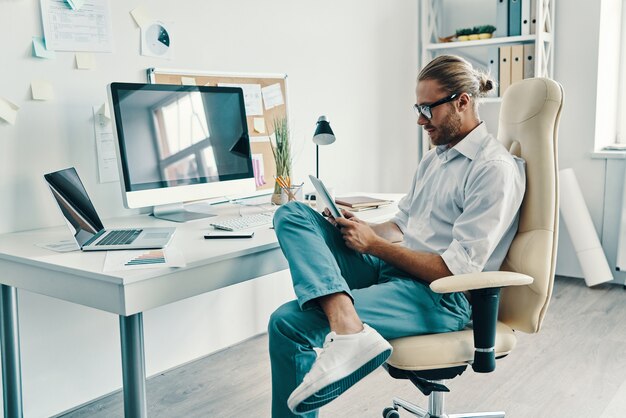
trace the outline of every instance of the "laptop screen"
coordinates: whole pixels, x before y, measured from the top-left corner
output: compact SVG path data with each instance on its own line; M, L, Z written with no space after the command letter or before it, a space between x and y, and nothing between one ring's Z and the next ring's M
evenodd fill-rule
M44 175L44 177L61 211L72 231L77 242L81 248L95 235L99 232L104 229L101 221L75 169L73 167Z

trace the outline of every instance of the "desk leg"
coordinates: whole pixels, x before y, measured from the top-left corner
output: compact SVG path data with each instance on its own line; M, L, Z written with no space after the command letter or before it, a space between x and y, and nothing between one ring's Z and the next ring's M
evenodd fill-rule
M1 285L0 298L0 330L1 346L2 368L4 413L5 418L23 418L20 353L17 302L17 289L13 287L5 285Z
M145 365L143 335L142 313L138 313L130 316L119 316L121 341L123 382L124 408L126 418L147 418L146 386L145 377Z

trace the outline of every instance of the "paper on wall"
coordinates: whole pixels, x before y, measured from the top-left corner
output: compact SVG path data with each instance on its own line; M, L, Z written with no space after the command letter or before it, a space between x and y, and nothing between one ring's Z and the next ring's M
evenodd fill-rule
M145 7L146 6L141 5L131 11L130 13L134 20L137 25L141 28L146 26L154 20L149 15Z
M182 76L181 79L181 84L184 85L189 85L194 86L196 85L196 81L195 78Z
M39 58L52 59L56 58L55 51L47 49L45 43L44 39L39 37L32 37L33 49L33 55Z
M218 86L225 87L238 87L242 88L244 96L244 100L246 111L246 116L262 116L263 114L261 88L261 84L246 84L224 83L218 83Z
M4 98L0 97L0 119L1 119L12 125L14 125L16 121L17 115L17 111L19 110L19 106L8 100Z
M97 112L99 114L103 116L107 119L110 119L110 109L108 103L109 102L104 102L99 108Z
M75 54L76 62L76 68L83 70L90 70L95 68L95 58L93 53L85 52L78 52Z
M43 80L35 80L31 82L31 87L32 99L35 100L45 101L54 99L54 90L52 85L50 82Z
M73 10L80 10L83 6L86 0L67 0L67 2Z
M265 133L266 128L265 125L265 119L263 118L259 118L255 117L254 120L254 128L255 132L260 133Z
M99 176L99 183L119 181L119 176L114 139L112 131L112 122L107 118L102 110L105 105L100 106L93 106L94 122L94 128Z
M40 0L41 4L42 18L46 46L48 50L67 51L113 52L112 28L109 0L89 0L78 10L72 10L64 0Z
M262 88L263 101L267 110L271 109L274 107L284 104L284 101L280 84L276 83Z
M160 21L154 21L141 27L141 55L146 56L169 59L173 58L171 41L172 35L170 23L166 24Z

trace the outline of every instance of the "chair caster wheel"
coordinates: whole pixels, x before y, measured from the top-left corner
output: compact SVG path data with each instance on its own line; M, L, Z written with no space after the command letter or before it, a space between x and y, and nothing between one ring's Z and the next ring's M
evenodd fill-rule
M388 407L384 409L382 414L383 418L400 418L400 416L396 409L395 409L391 407Z

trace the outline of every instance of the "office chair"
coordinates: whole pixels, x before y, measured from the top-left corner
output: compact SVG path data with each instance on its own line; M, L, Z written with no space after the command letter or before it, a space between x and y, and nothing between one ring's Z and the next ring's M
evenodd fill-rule
M406 337L389 341L395 350L384 366L393 378L408 379L429 399L428 411L403 399L395 398L392 406L383 411L384 418L399 418L398 408L402 408L419 417L432 418L505 417L505 412L444 414L444 392L450 392L443 382L462 374L470 364L477 373L489 373L495 370L496 360L509 355L516 345L515 331L538 333L547 309L553 286L558 236L558 195L557 134L563 99L562 87L555 81L544 78L524 79L512 85L505 91L500 110L498 139L513 154L523 158L526 162L527 187L520 211L520 220L518 230L500 271L450 276L435 281L429 286L437 293L469 291L473 313L472 322L466 329L456 332Z

